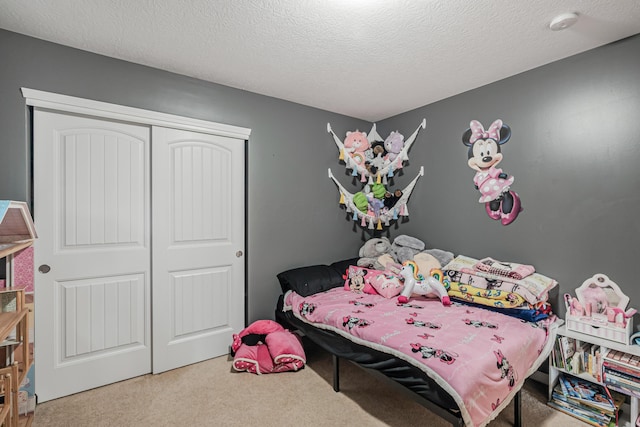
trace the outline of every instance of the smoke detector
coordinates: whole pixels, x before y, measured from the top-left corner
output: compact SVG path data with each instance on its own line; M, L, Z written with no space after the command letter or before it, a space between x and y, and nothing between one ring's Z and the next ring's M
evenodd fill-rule
M576 23L578 19L578 15L575 13L565 13L557 16L549 23L549 28L554 31L558 31L563 30L571 26Z

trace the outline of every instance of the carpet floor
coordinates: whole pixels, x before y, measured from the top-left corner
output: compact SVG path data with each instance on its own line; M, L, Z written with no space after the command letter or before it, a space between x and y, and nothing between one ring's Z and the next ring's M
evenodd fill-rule
M417 426L442 427L451 425L384 383L350 363L341 363L340 378L341 392L335 393L332 387L332 363L330 355L306 340L307 366L301 371L257 376L249 373L238 373L232 370L230 357L224 356L156 375L150 374L47 402L37 405L33 425L50 427L63 426L239 426L244 427L297 426L330 427L339 426L381 426L408 427ZM575 427L588 425L546 406L547 389L545 385L530 380L525 383L522 393L522 419L524 427ZM488 425L494 427L513 426L513 403Z

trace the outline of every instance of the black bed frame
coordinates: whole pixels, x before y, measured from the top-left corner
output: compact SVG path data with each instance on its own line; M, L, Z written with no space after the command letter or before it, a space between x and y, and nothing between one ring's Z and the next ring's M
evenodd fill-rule
M371 375L383 381L424 407L449 422L454 426L463 427L464 423L463 419L443 409L439 406L420 396L398 383L390 379L383 374L376 370L362 366L356 362L350 361L355 365L362 369ZM521 389L514 395L514 427L521 427ZM340 392L339 374L340 358L332 353L333 367L333 388L335 392Z
M464 422L459 411L454 412L430 400L399 383L378 370L365 366L357 361L342 357L342 358L333 351L322 341L322 337L316 337L314 332L319 331L318 329L301 322L294 317L289 317L283 314L281 310L282 305L282 296L276 311L276 320L286 328L293 330L297 330L303 334L317 345L332 355L333 367L333 388L335 392L340 392L340 360L344 358L373 376L380 379L435 414L449 422L454 426L459 427L464 427ZM521 427L521 389L514 395L514 427ZM338 336L327 331L321 331L325 334L330 334L340 339L346 339ZM307 332L304 330L310 328Z

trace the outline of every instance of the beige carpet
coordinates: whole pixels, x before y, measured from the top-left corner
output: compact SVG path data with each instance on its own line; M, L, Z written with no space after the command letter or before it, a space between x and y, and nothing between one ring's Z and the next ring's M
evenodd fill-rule
M147 375L41 404L36 407L34 426L224 426L296 426L392 426L399 427L422 426L437 427L450 425L407 397L348 362L342 362L340 374L341 392L335 393L332 388L332 371L331 356L305 341L308 363L306 368L301 371L260 376L232 371L229 357L221 357L157 375ZM522 395L523 425L532 427L581 426L587 425L546 406L546 386L530 380L525 385ZM513 403L489 425L490 427L513 426Z

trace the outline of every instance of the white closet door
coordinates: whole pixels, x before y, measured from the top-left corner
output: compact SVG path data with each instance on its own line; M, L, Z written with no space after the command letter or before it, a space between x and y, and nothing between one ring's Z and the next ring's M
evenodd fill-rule
M158 127L152 127L153 271L153 372L157 373L225 354L232 342L232 334L240 331L244 325L244 229L245 219L244 196L244 140Z
M150 254L149 127L46 111L36 110L34 114L34 215L39 237L35 243L35 340L36 344L35 363L37 371L36 392L41 402L151 372L150 297Z

